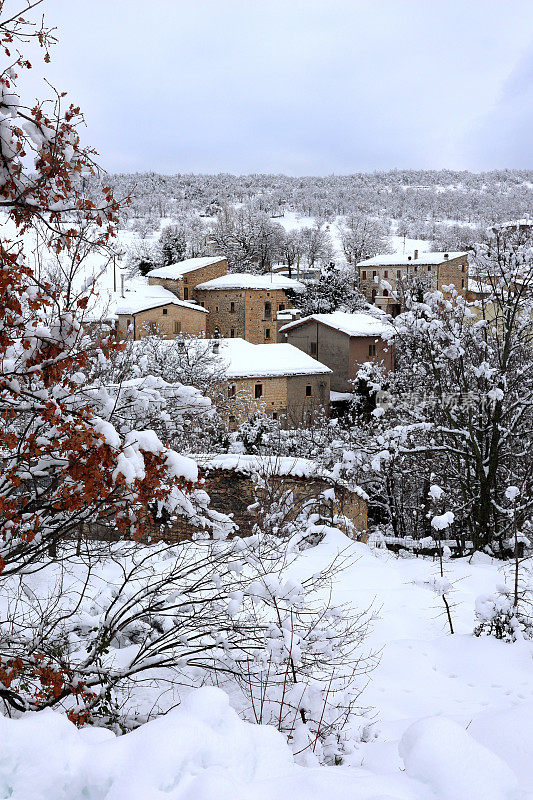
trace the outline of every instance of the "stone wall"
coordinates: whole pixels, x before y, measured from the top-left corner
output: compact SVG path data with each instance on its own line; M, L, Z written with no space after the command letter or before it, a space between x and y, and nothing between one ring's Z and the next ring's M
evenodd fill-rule
M398 281L408 278L417 279L427 284L428 289L436 290L453 283L458 291L464 296L468 288L468 256L464 255L453 259L448 259L438 264L428 264L420 260L413 260L407 264L374 266L359 268L359 277L361 289L368 301L372 303L372 297L374 290L376 292L375 303L384 308L394 303L390 296L386 297L380 286L380 281L384 280L391 284L393 291L398 291ZM379 279L377 284L374 279L375 275Z
M352 391L353 387L350 381L354 380L360 365L366 361L379 362L383 361L387 370L391 369L393 354L392 348L379 337L350 337L339 331L311 320L287 331L286 341L302 350L330 368L334 372L331 376L331 387L332 391L345 392ZM371 354L370 346L375 346L375 355Z
M342 515L351 520L362 539L367 530L367 503L358 494L342 484L337 484L321 478L301 478L290 476L266 476L270 487L266 490L257 486L250 475L232 470L215 469L206 473L204 487L211 500L211 507L219 512L233 515L233 519L238 526L238 533L243 536L250 535L258 519L256 508L249 509L259 500L268 504L272 497L279 496L289 490L293 492L292 519L301 512L303 504L316 499L316 509L325 524L331 524L335 516ZM333 503L318 499L320 494L331 487L335 489L335 499Z
M165 339L173 339L181 333L196 336L205 335L207 314L203 311L172 304L146 310L133 315L118 314L118 330L125 337L133 337L137 340L153 333L159 335ZM128 330L129 326L133 326L133 331Z
M468 289L468 258L465 256L452 259L450 259L440 264L438 268L438 289L442 290L443 286L447 286L453 283L455 287L461 295L466 296Z
M309 417L318 412L327 414L329 410L330 394L330 375L326 375L304 375L273 377L241 378L228 381L228 388L235 391L235 402L230 413L231 418L230 423L234 427L247 419L257 409L268 415L294 425L309 424ZM262 386L262 397L257 399L254 394L257 384ZM307 387L310 387L311 394L307 395Z
M267 508L272 501L288 491L293 492L293 499L286 516L287 521L296 518L305 504L314 502L310 510L318 513L321 521L326 525L336 525L348 535L353 536L354 530L335 517L347 517L353 525L357 540L366 541L367 519L367 502L347 486L324 478L302 478L294 476L265 475L267 488L257 485L250 474L227 469L213 469L204 473L202 487L210 497L210 509L231 516L237 527L236 534L243 536L251 535L254 526L260 518L256 502L262 503ZM190 539L200 531L182 517L165 524L149 525L142 541L154 543L162 540L171 543ZM102 523L89 523L72 530L72 536L81 542L83 538L112 542L122 539L114 526ZM318 498L324 491L334 487L335 497L334 501Z
M254 344L277 342L277 324L276 317L278 310L292 306L284 291L279 289L269 290L232 289L208 290L195 289L194 294L196 301L202 304L209 312L207 327L207 336L212 337L216 328L224 339L240 337ZM265 313L265 305L270 303L270 315Z
M287 380L286 376L275 377L241 378L228 380L228 388L234 388L236 397L231 416L230 422L233 427L245 421L254 411L259 410L266 414L275 418L281 417L287 411ZM255 389L258 384L262 387L262 395L259 399L255 397Z
M394 355L394 347L379 337L350 337L349 354L349 378L351 381L355 380L360 366L366 362L383 363L386 372L390 371L393 367Z
M198 284L209 281L227 274L227 260L223 258L218 261L203 267L188 272L179 280L149 276L148 281L150 285L159 285L171 291L182 300L193 300L194 289Z
M287 377L287 417L290 424L299 425L306 425L311 423L315 414L328 414L330 399L330 373L319 375L292 375Z

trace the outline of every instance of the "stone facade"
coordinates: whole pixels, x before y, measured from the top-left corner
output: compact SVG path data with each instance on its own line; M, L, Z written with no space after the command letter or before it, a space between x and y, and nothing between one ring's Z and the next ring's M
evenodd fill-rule
M278 329L277 312L293 306L283 289L266 290L262 289L242 289L195 289L194 294L195 300L208 310L207 335L211 338L217 329L221 337L226 338L240 337L253 344L276 343Z
M194 289L199 284L222 276L227 274L227 262L226 258L221 258L220 260L199 268L186 272L178 279L162 278L148 275L148 281L150 285L159 285L173 292L179 299L187 301L192 300L194 296Z
M270 491L275 495L289 490L294 493L293 514L295 518L300 513L302 506L310 500L316 500L316 510L325 524L331 524L336 515L346 516L359 534L356 538L365 539L367 526L367 502L357 493L345 485L321 478L301 478L284 474L283 476L269 476ZM211 500L211 507L223 513L232 514L240 535L250 535L257 520L257 514L251 508L261 497L262 491L256 487L251 475L231 469L214 469L205 472L205 482L204 487ZM332 503L319 498L320 494L332 486L335 492L335 499ZM345 532L352 533L346 525Z
M330 378L329 374L295 375L271 377L265 376L249 378L235 378L228 381L228 394L235 397L235 401L230 411L229 425L232 429L247 419L255 411L261 411L269 416L295 425L306 424L315 413L328 413L330 398Z
M371 336L352 336L314 320L307 320L281 334L283 339L332 369L331 382L331 390L339 392L353 392L353 381L361 364L367 362L383 363L387 371L391 369L393 364L393 347L379 337Z
M389 290L381 288L380 281L386 281L392 286L392 291L397 292L400 282L411 281L418 282L427 290L441 290L452 283L461 295L466 296L468 288L468 254L462 254L453 258L443 258L441 262L428 264L424 259L423 252L419 258L414 258L406 263L395 264L393 255L390 264L376 265L358 265L360 287L367 300L388 312L394 314L400 310L400 304L392 296Z
M207 469L203 472L201 488L210 496L210 509L231 516L237 527L235 533L241 536L251 536L255 524L259 521L253 506L259 500L268 505L269 497L275 498L288 491L293 493L292 507L286 518L287 522L298 516L304 504L311 503L310 512L318 513L320 521L325 525L337 526L349 536L363 542L367 541L368 503L362 494L344 483L321 477L301 477L289 475L268 475L269 490L265 490L258 487L250 474L233 469L217 469ZM155 543L163 541L170 543L192 539L200 531L183 517L148 525L142 543ZM83 539L88 539L111 542L123 540L123 535L109 521L84 524L71 531L70 537L78 540L80 546ZM332 487L336 498L329 501L320 495ZM347 524L343 517L349 519Z
M147 335L156 334L165 339L173 339L181 333L196 336L206 335L206 319L208 315L204 310L191 308L170 303L158 307L149 309L132 314L118 314L118 329L121 335L127 338L133 338L137 340Z

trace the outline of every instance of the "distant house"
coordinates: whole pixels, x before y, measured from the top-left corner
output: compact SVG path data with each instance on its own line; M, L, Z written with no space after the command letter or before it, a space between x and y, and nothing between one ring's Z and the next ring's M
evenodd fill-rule
M443 287L453 284L458 292L465 296L468 289L468 254L464 252L419 252L416 248L412 255L386 254L363 260L357 264L360 286L367 300L388 313L395 314L401 310L399 301L391 294L398 291L400 284L411 282L420 286L425 290L443 290ZM382 280L390 285L390 289L381 287Z
M280 327L280 336L284 336L287 342L320 361L332 370L331 381L331 389L337 392L353 391L353 381L361 364L365 362L382 363L387 371L393 368L393 345L387 342L394 334L394 328L369 314L335 312L327 314L315 314Z
M277 342L278 324L278 312L292 307L291 295L302 292L304 288L302 284L295 280L274 274L258 275L247 273L235 273L221 276L197 285L194 292L195 299L209 311L207 330L208 336L219 335L225 338L242 338L249 342L257 344L273 343Z
M494 233L510 234L515 233L525 234L529 236L533 231L533 217L525 217L507 221L499 224L494 225L492 229Z
M241 338L217 340L213 343L214 353L218 354L227 383L229 397L235 397L235 407L229 422L232 426L241 422L255 410L260 410L274 419L285 419L291 424L308 423L317 411L328 411L330 399L330 381L331 369L289 344L253 344Z
M122 336L136 340L151 334L158 335L166 339L172 339L181 334L187 334L193 336L205 335L208 312L201 306L181 300L172 292L160 286L154 285L145 287L136 291L126 292L116 305L115 312L118 319L118 329Z
M161 286L172 292L181 300L188 301L193 300L193 290L198 284L227 274L227 261L225 257L217 256L207 256L205 257L191 258L174 264L154 269L147 274L149 284Z

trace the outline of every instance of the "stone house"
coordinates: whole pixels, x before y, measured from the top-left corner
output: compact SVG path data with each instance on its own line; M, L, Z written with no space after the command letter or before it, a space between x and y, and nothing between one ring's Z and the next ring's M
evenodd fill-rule
M239 338L213 341L214 353L219 356L221 368L227 382L228 399L235 398L230 407L228 423L231 429L248 418L256 411L261 411L275 419L286 420L292 425L307 424L316 412L327 413L329 408L331 369L288 343L254 344Z
M368 497L361 488L338 479L315 462L302 458L232 454L200 455L195 457L204 480L204 488L211 500L212 509L231 515L240 535L250 535L258 518L257 501L267 506L289 490L293 494L287 513L287 520L297 517L305 504L310 510L318 513L324 524L335 525L349 535L366 541Z
M205 336L208 313L204 308L191 302L182 301L172 292L160 286L155 285L140 288L136 291L128 292L119 300L115 309L115 314L118 320L117 328L122 336L136 340L148 335L158 335L165 339L173 339L180 334L186 334L192 336Z
M392 326L382 322L369 314L335 312L327 314L315 314L282 326L279 333L287 342L320 361L332 370L331 381L331 389L337 392L353 392L353 383L361 364L367 362L382 363L387 371L393 369L393 345L386 340L395 334Z
M194 289L200 283L225 275L227 271L227 261L225 257L217 256L208 256L206 257L192 258L170 265L151 270L147 275L149 284L161 286L172 292L180 299L186 301L192 301L194 296Z
M289 522L297 517L305 507L309 512L318 514L317 526L335 526L352 538L366 542L367 532L368 496L361 487L339 479L313 461L301 458L234 454L201 454L192 457L198 463L200 480L199 487L209 495L209 510L230 516L235 526L233 532L241 536L251 535L255 524L261 520L259 504L267 508L284 497L287 501L284 521ZM161 519L148 526L146 541L153 543L163 540L169 542L190 539L201 531L205 536L205 530L197 527L193 522L178 517L173 519ZM103 520L85 525L71 533L81 542L81 537L113 542L121 537L112 522ZM288 491L292 496L287 499Z
M392 292L396 292L400 284L408 282L418 283L426 290L442 290L444 286L454 285L458 292L465 296L468 289L468 252L419 252L416 248L412 255L389 254L376 256L357 263L360 287L367 300L393 316L401 310L399 301L392 296ZM391 290L381 287L381 281L385 281L391 286Z
M195 299L209 311L206 334L210 337L218 335L228 339L241 337L247 341L256 344L276 343L278 334L278 312L292 307L291 294L303 292L304 288L300 282L276 274L258 275L246 273L235 273L222 276L197 285L194 292Z

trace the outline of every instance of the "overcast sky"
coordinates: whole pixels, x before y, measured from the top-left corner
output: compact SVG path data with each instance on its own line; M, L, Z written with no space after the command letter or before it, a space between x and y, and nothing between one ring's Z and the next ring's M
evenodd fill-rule
M100 151L102 165L111 171L208 172L276 172L296 175L342 173L394 168L455 168L476 170L501 167L533 168L533 0L45 0L47 22L57 26L60 39L48 72L57 88L65 89L85 112L88 125L87 140ZM33 81L42 71L42 63L35 62Z

